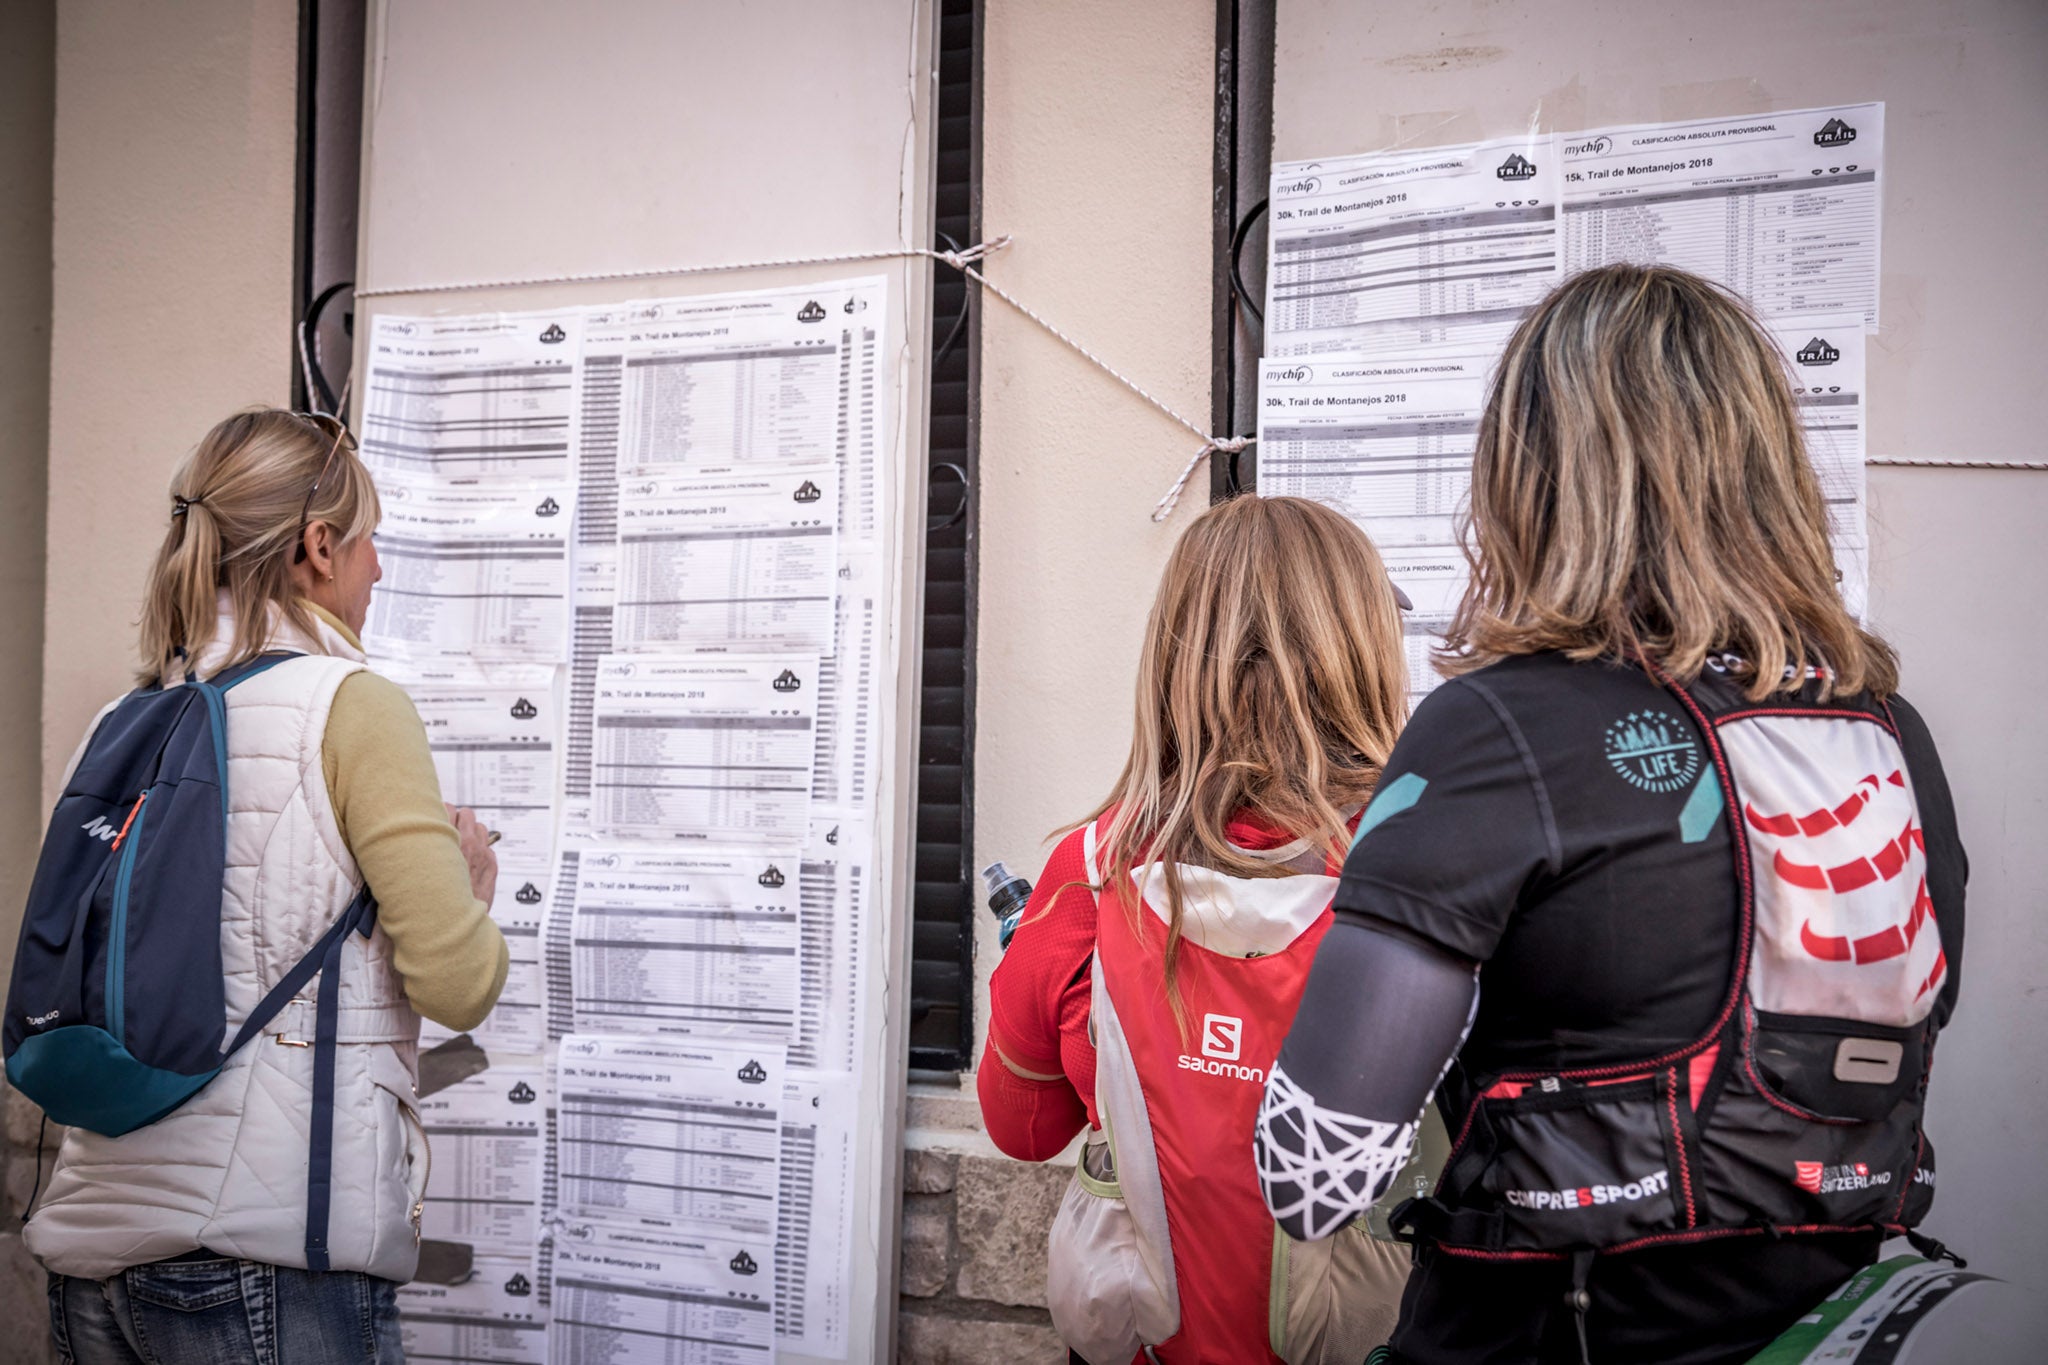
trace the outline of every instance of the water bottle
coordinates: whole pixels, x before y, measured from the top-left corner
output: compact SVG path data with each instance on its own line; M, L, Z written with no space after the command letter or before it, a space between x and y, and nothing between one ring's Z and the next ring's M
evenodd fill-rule
M1006 950L1009 945L1031 895L1032 885L1023 878L1009 871L1004 863L998 860L982 870L981 876L985 882L988 908L999 922L999 946Z

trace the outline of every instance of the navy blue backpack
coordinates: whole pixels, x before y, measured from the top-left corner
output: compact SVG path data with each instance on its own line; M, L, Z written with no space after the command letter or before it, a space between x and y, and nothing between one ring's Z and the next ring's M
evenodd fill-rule
M266 654L204 681L140 688L121 700L97 727L53 812L27 903L0 1038L8 1080L57 1122L109 1136L130 1132L172 1113L206 1084L319 973L307 1250L310 1269L324 1270L340 953L349 933L372 933L376 907L366 888L225 1043L225 980L220 948L228 790L225 693L294 654Z

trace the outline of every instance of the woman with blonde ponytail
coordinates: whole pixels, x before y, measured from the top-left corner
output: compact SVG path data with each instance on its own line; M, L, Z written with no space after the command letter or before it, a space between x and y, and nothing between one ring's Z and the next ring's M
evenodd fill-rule
M507 945L488 914L497 876L490 836L469 811L444 807L424 729L406 694L366 668L360 637L380 569L372 534L380 517L377 491L346 432L335 419L261 408L232 415L210 431L172 476L164 537L143 592L136 683L146 689L209 678L260 655L290 656L225 692L229 807L220 935L227 980L224 1040L366 887L378 903L373 937L349 934L341 956L325 1269L308 1269L308 1141L314 1085L311 984L195 1096L159 1120L115 1138L72 1128L24 1239L51 1275L52 1328L61 1358L84 1365L204 1359L211 1363L401 1361L394 1287L414 1274L429 1156L414 1097L420 1017L459 1031L476 1027L495 1003L508 971Z
M1405 1252L1365 1232L1311 1246L1289 1240L1262 1208L1247 1156L1260 1092L1329 919L1336 871L1407 712L1399 596L1366 536L1336 512L1311 501L1244 496L1207 511L1175 546L1144 632L1131 751L1108 798L1056 847L991 985L991 1030L977 1080L989 1135L1011 1156L1044 1161L1086 1130L1084 1157L1053 1229L1049 1288L1055 1324L1079 1360L1122 1365L1146 1349L1155 1361L1358 1361L1389 1332L1405 1271Z

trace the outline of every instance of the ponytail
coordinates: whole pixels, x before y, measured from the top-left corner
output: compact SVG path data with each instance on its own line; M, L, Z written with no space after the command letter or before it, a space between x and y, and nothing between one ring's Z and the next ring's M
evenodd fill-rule
M172 683L194 668L222 630L223 606L232 636L226 657L208 667L227 667L261 652L282 623L310 635L313 625L292 578L293 551L307 523L324 520L345 544L372 531L380 515L375 487L345 436L336 451L334 431L309 418L276 409L257 409L233 415L213 428L178 468L172 479L169 524L146 583L139 626L138 684ZM331 450L335 454L332 474L321 480Z

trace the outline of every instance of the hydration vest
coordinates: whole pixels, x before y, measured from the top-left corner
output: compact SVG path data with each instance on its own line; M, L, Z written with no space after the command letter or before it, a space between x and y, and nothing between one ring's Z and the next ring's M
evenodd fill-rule
M1294 1019L1317 947L1330 924L1337 878L1323 857L1300 843L1259 855L1303 870L1285 877L1246 879L1183 864L1183 936L1176 962L1186 1028L1176 1021L1165 993L1166 894L1161 864L1137 869L1138 909L1103 883L1096 856L1097 825L1083 836L1089 882L1099 890L1089 1029L1096 1047L1095 1100L1103 1131L1093 1136L1053 1229L1047 1297L1062 1338L1088 1360L1123 1362L1149 1347L1161 1361L1358 1360L1390 1332L1408 1257L1400 1247L1368 1237L1364 1224L1318 1243L1295 1243L1278 1230L1265 1206L1249 1153L1266 1078Z
M1681 814L1681 837L1697 843L1727 820L1740 898L1730 985L1719 1014L1697 1038L1676 1050L1613 1066L1467 1076L1461 1114L1447 1110L1453 1152L1433 1195L1397 1208L1393 1221L1407 1236L1450 1254L1474 1258L1572 1260L1578 1310L1593 1256L1718 1238L1868 1231L1908 1234L1932 1204L1935 1160L1921 1127L1938 1019L1934 1012L1948 969L1927 880L1926 839L1890 708L1857 696L1823 703L1806 691L1749 702L1718 660L1693 687L1664 683L1699 727L1713 764Z

